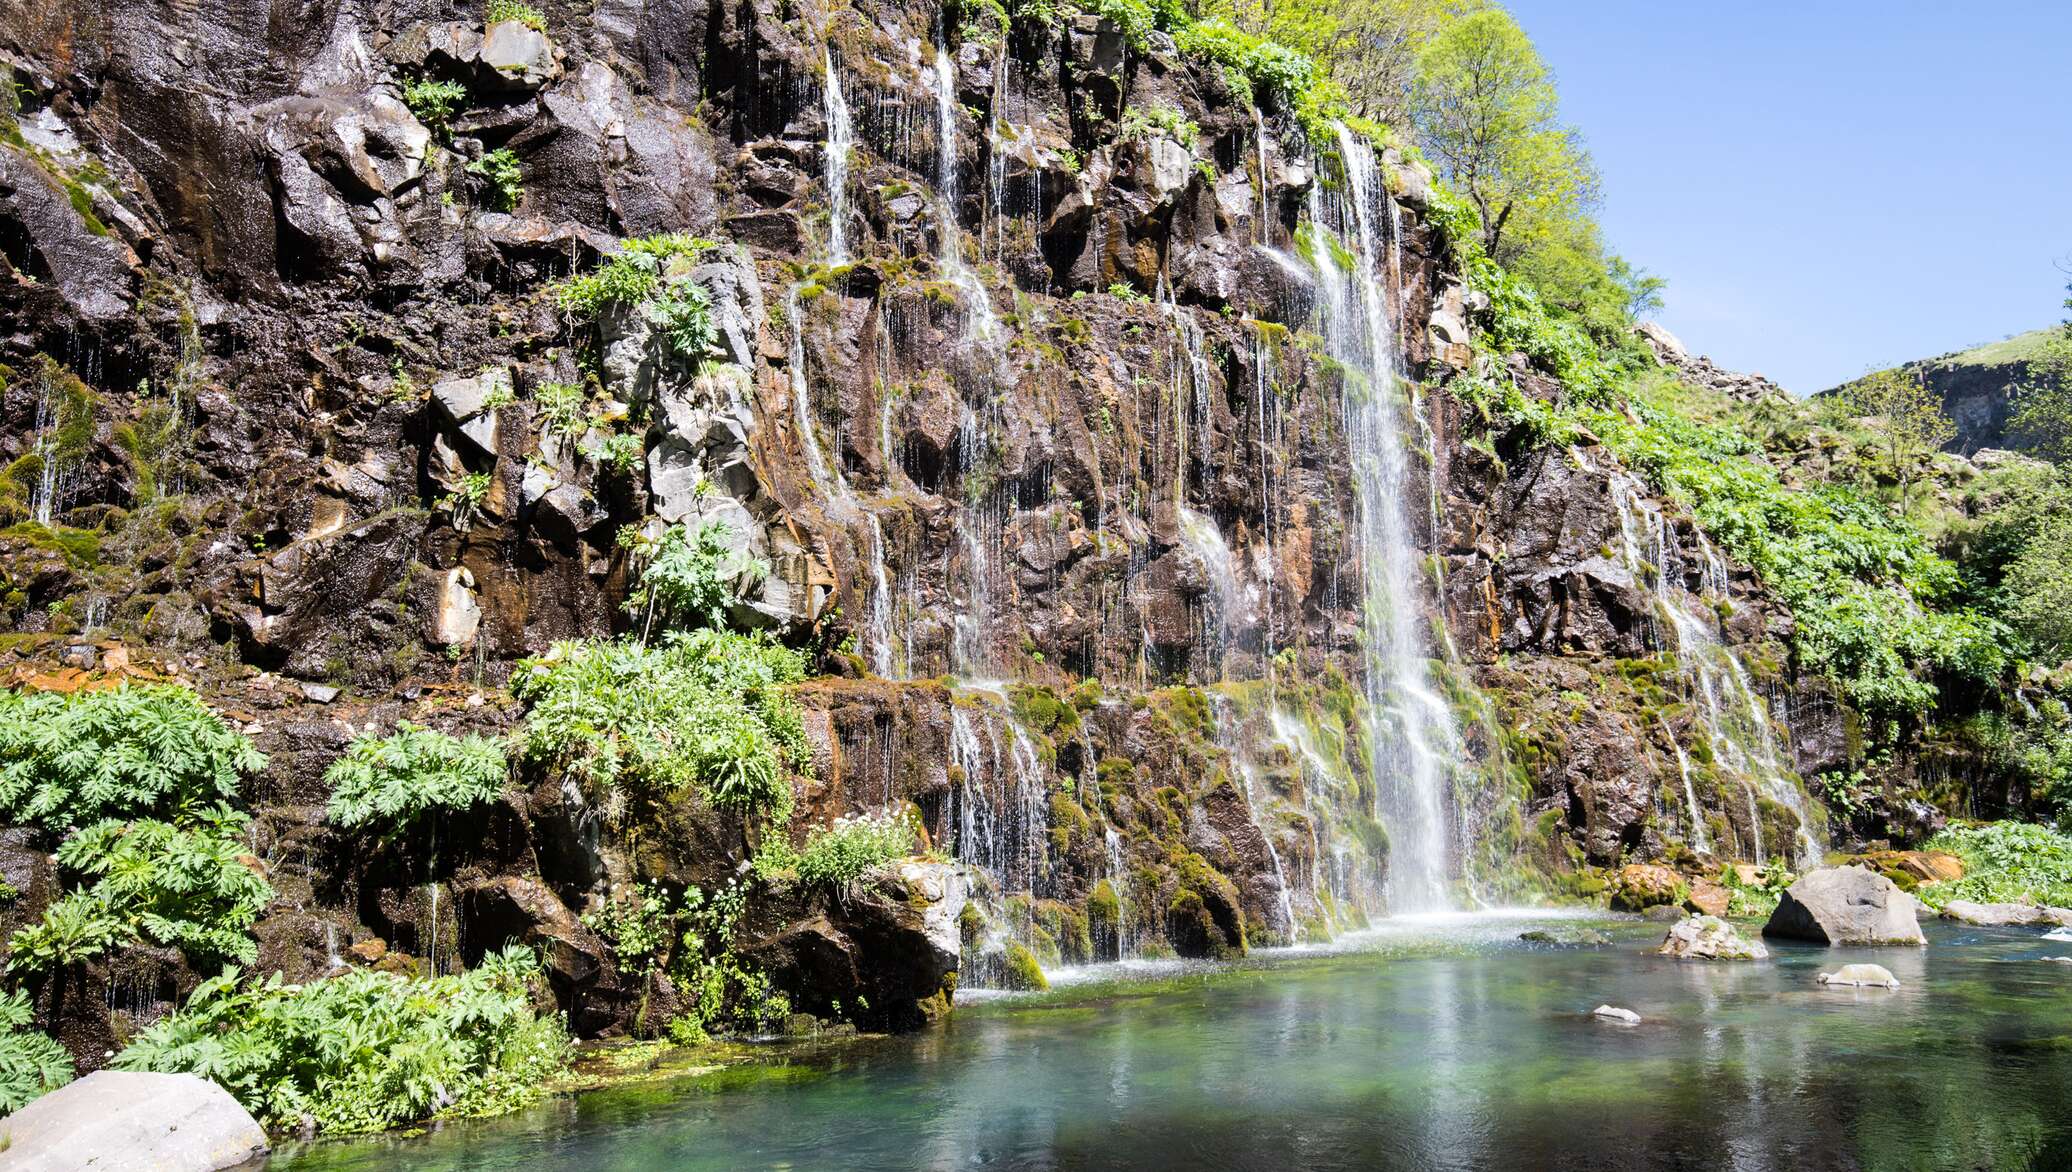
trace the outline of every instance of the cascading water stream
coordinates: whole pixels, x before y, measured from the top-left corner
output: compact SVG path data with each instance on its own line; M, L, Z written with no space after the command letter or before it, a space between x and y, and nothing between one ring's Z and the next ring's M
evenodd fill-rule
M964 256L962 233L957 216L960 199L956 127L955 69L947 48L939 47L932 70L937 110L937 192L939 203L939 261L947 278L960 291L967 339L990 343L999 328L988 294Z
M1699 617L1683 599L1670 563L1677 556L1666 519L1647 497L1644 488L1630 472L1612 468L1606 476L1620 524L1621 560L1651 594L1658 632L1671 641L1714 761L1739 777L1748 803L1751 853L1759 864L1766 861L1759 799L1766 798L1790 809L1798 820L1793 861L1804 866L1818 861L1822 849L1806 794L1784 767L1766 706L1754 690L1737 656L1720 638L1713 621ZM1701 588L1724 598L1726 569L1708 543L1701 545L1705 555L1699 573ZM1694 844L1705 842L1705 832L1688 772L1688 759L1679 744ZM1599 470L1586 454L1572 449L1571 458L1585 470Z
M1446 817L1453 762L1464 754L1448 706L1431 685L1420 616L1420 552L1411 536L1403 498L1409 487L1402 403L1394 366L1395 332L1380 281L1374 218L1382 193L1372 149L1340 125L1338 135L1345 182L1328 200L1322 182L1311 188L1313 230L1337 229L1352 269L1342 268L1337 251L1326 242L1310 250L1319 273L1326 349L1346 372L1343 409L1357 504L1354 544L1364 579L1362 612L1369 732L1378 815L1388 828L1392 845L1387 888L1390 910L1404 912L1443 908L1450 903Z
M847 264L850 259L847 244L848 218L848 177L850 157L854 144L854 133L850 111L829 49L823 46L825 77L823 89L824 114L828 131L825 147L826 184L830 210L829 245L829 264L836 266Z

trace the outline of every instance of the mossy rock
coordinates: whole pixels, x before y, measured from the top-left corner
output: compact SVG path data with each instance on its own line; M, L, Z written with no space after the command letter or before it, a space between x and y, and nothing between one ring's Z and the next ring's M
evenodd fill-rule
M1049 982L1035 956L1028 948L1017 942L1009 942L1006 946L1001 979L1003 988L1013 991L1043 991L1049 989Z

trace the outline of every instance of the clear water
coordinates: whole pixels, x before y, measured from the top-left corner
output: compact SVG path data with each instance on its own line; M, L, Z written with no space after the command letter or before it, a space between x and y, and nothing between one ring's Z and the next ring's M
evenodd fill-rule
M1224 969L1139 964L1111 974L1078 969L1069 985L1042 997L998 997L963 1008L947 1026L913 1036L772 1051L769 1063L558 1100L515 1117L450 1125L424 1136L320 1144L274 1158L272 1169L824 1169L1818 1169L2059 1168L2072 1166L2072 968L2037 959L2072 951L2031 931L1931 927L1928 950L1780 949L1769 963L1681 963L1650 955L1659 925L1611 924L1612 947L1572 950L1520 943L1515 916L1415 919L1334 950L1283 951ZM1885 964L1905 983L1898 991L1823 989L1814 974L1852 960ZM1605 1001L1642 1014L1638 1027L1592 1020L1587 1012Z

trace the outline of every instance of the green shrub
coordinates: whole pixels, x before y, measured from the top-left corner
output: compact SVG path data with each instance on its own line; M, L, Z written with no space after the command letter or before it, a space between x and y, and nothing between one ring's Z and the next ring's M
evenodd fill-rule
M569 433L581 430L587 423L586 409L588 397L583 388L575 384L555 382L541 384L532 394L543 431Z
M1954 900L2072 906L2072 837L2045 826L2006 821L1949 829L1931 839L1926 848L1954 853L1965 863L1966 873L1961 879L1922 885L1915 893L1925 902L1939 908Z
M59 830L112 818L170 814L235 800L239 776L264 768L266 761L245 736L231 728L190 690L174 685L126 686L73 694L0 692L0 817Z
M10 970L41 971L70 964L132 940L179 948L197 963L234 959L248 964L257 954L249 931L275 895L270 885L243 859L248 850L241 837L249 822L243 815L220 811L188 828L157 820L105 821L74 833L57 849L57 862L67 871L96 878L90 887L73 891L47 909L41 920L18 931L10 942Z
M25 992L18 990L0 997L0 1116L12 1113L40 1095L70 1082L74 1075L74 1063L61 1044L33 1028L33 1009Z
M416 79L404 82L402 88L403 101L417 119L427 127L435 131L444 131L453 114L457 112L468 95L466 88L459 83L442 80Z
M695 360L702 356L714 340L710 294L701 286L688 280L679 280L666 285L653 300L653 311L673 354L686 359Z
M918 839L911 817L904 812L838 817L832 825L810 829L804 848L795 850L781 838L765 845L755 861L757 872L767 879L795 879L802 884L842 892L870 869L913 854Z
M428 1118L492 1114L516 1109L538 1099L542 1083L564 1071L570 1048L560 1016L538 1015L532 1007L539 968L530 951L514 948L486 956L479 967L458 976L414 978L361 969L302 985L285 985L278 972L264 982L244 981L236 968L200 985L184 1009L147 1029L115 1058L116 1069L195 1074L220 1084L270 1128L294 1127L306 1120L322 1133L370 1132Z
M573 277L552 287L552 294L560 308L584 317L594 317L608 305L634 306L648 299L665 273L678 261L688 263L716 245L712 241L676 233L624 240L618 252L604 259L597 271Z
M123 924L96 900L78 891L49 905L39 920L16 931L9 942L8 972L35 973L61 971L119 946L127 937Z
M466 171L488 180L491 197L489 203L494 210L508 212L516 209L523 196L523 167L514 151L508 148L500 148L486 153L479 159L468 164Z
M642 618L643 637L659 619L665 627L697 624L717 629L726 627L729 610L736 597L732 582L744 567L745 555L736 555L728 545L731 528L722 520L709 520L693 532L684 524L673 525L653 541L638 535L627 543L641 569L624 605L627 614ZM745 567L754 579L768 574L767 564L749 563Z
M544 33L546 29L545 18L538 9L522 0L488 0L484 12L485 25L511 21L518 22L535 31Z
M702 630L656 649L625 640L558 643L546 657L522 662L512 681L513 691L532 706L520 735L527 759L561 768L588 783L613 821L623 816L627 791L653 799L696 786L715 808L760 813L780 825L788 815L792 796L784 765L801 768L808 762L799 708L782 686L803 678L803 664L798 655L767 640Z
M401 720L395 733L385 736L368 733L355 738L325 773L325 782L332 790L326 815L345 828L357 828L378 820L392 831L406 827L430 811L453 811L497 800L509 776L503 741L475 734L460 738Z
M666 892L657 885L645 883L630 893L603 903L598 909L581 917L583 923L601 936L611 947L622 972L643 975L661 966L666 960L675 940L674 921L677 908Z

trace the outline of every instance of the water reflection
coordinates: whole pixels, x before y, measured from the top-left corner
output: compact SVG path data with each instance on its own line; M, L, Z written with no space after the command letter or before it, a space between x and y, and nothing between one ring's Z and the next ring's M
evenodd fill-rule
M1614 925L1612 947L1568 949L1519 944L1517 919L1485 917L1390 925L1344 952L1290 951L1217 972L1190 967L1149 979L1085 983L1044 997L985 1003L931 1033L794 1054L788 1062L559 1101L513 1119L451 1125L423 1138L320 1145L274 1160L274 1168L418 1170L500 1167L615 1169L967 1169L1604 1168L1868 1169L2072 1167L2072 973L2037 959L2063 947L2021 930L1931 929L1930 949L1865 951L1779 948L1771 961L1749 964L1680 963L1650 955L1658 925ZM1814 974L1859 959L1885 964L1904 982L1898 991L1821 988ZM1643 1015L1632 1028L1590 1020L1588 1009L1607 1000Z

